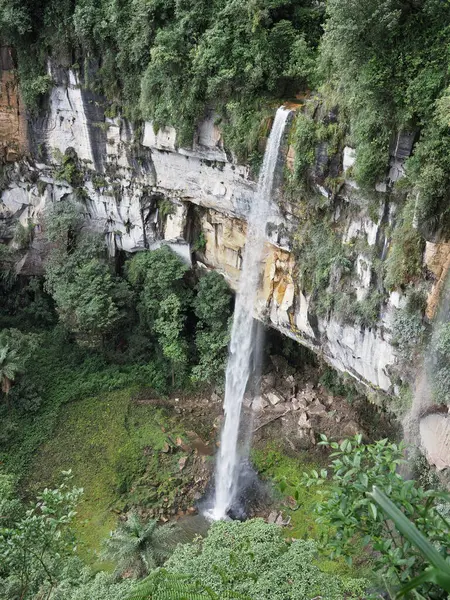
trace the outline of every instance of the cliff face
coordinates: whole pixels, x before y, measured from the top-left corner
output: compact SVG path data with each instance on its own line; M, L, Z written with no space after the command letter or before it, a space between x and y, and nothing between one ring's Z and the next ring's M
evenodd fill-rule
M101 99L84 90L75 72L59 70L51 73L55 82L42 117L30 121L28 139L16 89L10 97L11 110L7 107L3 85L0 108L0 140L10 161L20 151L23 160L16 162L1 196L0 217L10 230L16 221L39 224L45 205L72 197L81 198L88 227L105 235L111 256L119 250L133 252L167 243L187 261L191 260L192 245L197 249L197 258L207 266L221 271L235 289L238 284L242 253L245 242L246 218L256 187L246 166L235 164L227 153L213 114L199 125L192 148L177 147L176 130L166 127L155 134L150 122L137 132L125 119L105 117ZM392 293L375 326L365 327L343 322L333 313L318 318L311 309L311 299L298 283L297 269L302 258L293 254L291 243L296 227L296 206L282 199L277 191L271 208L257 313L259 318L322 355L330 364L374 388L394 392L393 375L396 359L391 337L393 311L404 302L398 293ZM356 244L364 248L358 256L351 277L351 284L359 299L364 299L373 289L370 249L389 244L384 232L384 225L391 222L396 211L387 198L378 214L371 216L353 182L347 181L340 190L338 204L333 203L333 220L344 244ZM38 227L32 246L18 267L24 272L39 271L42 248ZM438 280L448 266L448 251L430 243L426 256L435 266ZM403 160L409 153L399 143L393 156L390 178L401 176ZM64 153L73 157L78 175L76 182L64 172ZM354 150L346 148L338 168L344 172L354 161ZM314 191L329 200L330 193L318 182ZM285 145L288 166L293 157L293 149ZM2 82L13 76L4 70Z
M8 47L2 46L0 49L0 160L3 162L13 162L26 152L28 147L27 130L27 123L18 88L18 84L14 69L12 50Z

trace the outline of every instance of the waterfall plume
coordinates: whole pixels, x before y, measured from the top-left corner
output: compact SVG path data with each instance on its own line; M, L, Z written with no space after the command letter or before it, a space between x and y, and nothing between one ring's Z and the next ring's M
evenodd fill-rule
M281 143L287 119L290 111L281 106L277 111L267 145L257 187L257 191L248 216L247 238L244 253L239 288L236 300L227 367L224 405L225 419L217 461L215 481L215 494L213 507L210 513L211 518L218 520L226 518L236 498L240 464L243 458L239 456L238 446L239 430L243 398L252 369L256 335L253 320L254 307L257 295L260 273L260 263L263 250L275 173Z

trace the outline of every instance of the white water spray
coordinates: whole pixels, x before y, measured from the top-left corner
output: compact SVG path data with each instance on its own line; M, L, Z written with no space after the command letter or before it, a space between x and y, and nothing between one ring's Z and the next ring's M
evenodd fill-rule
M215 494L214 505L210 515L215 520L225 519L236 497L239 459L238 452L238 439L242 402L250 374L255 339L253 327L253 314L258 288L260 273L260 262L263 250L275 171L281 142L287 118L290 111L281 106L277 111L268 141L258 182L256 195L252 204L248 220L247 236L240 279L240 285L236 300L227 368L224 407L225 417L216 469Z
M431 339L425 353L423 363L417 376L412 405L402 420L404 439L407 445L411 449L417 448L424 441L421 431L423 419L428 412L437 412L439 400L433 390L433 384L439 375L437 361L436 345L442 330L449 322L450 314L450 272L448 272L441 285L439 306L433 320ZM427 431L426 438L430 435ZM435 436L435 431L431 437Z

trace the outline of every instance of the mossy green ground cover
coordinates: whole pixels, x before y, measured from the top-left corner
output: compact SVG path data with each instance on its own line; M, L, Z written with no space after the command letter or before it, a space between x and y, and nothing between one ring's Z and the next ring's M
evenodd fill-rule
M101 542L115 526L118 512L136 504L146 507L157 506L163 496L170 499L176 492L176 488L184 483L178 473L178 459L183 455L163 452L182 431L162 409L148 404L138 404L132 400L135 389L129 389L107 393L100 396L70 403L62 408L60 418L53 437L38 450L27 487L31 490L38 490L56 483L62 470L73 469L74 484L84 488L84 494L78 509L75 527L82 555L91 562L97 562L96 554L101 546Z
M298 539L311 539L320 540L321 535L329 532L329 526L323 523L319 524L316 520L315 508L322 498L321 493L327 488L322 485L306 487L301 484L303 472L310 472L314 469L319 471L327 466L328 462L327 457L305 451L299 452L295 457L287 455L279 443L270 441L265 445L252 450L252 461L261 478L273 484L273 493L276 505L282 510L283 516L291 518L290 525L286 530L287 536ZM352 565L347 564L344 559L330 560L322 556L319 560L321 570L330 573L351 577L363 577L370 581L373 576L370 556L364 552L363 547L359 540L355 540L355 556ZM294 497L298 490L298 500Z
M276 442L269 442L265 447L252 450L252 459L255 466L262 478L271 481L275 484L274 491L275 498L281 503L285 504L282 513L291 518L289 533L293 538L304 539L312 537L318 537L324 528L315 521L314 506L321 500L320 492L324 486L301 487L301 480L303 472L308 472L313 469L320 470L326 466L326 460L320 458L305 451L294 457L287 456ZM296 490L300 490L297 502L294 497ZM296 504L295 509L290 507Z

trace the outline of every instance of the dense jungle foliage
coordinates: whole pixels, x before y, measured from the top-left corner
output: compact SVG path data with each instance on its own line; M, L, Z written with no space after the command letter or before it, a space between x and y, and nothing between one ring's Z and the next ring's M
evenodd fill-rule
M134 0L118 1L70 0L4 0L0 8L1 42L14 45L24 98L29 110L37 110L40 99L52 82L46 70L46 59L81 70L85 84L106 95L109 115L118 111L133 120L152 119L156 128L167 124L177 127L180 143L191 143L197 121L211 108L222 118L227 142L241 159L250 159L256 148L270 105L317 88L340 109L340 118L348 129L348 139L358 148L354 174L361 185L373 185L387 174L390 149L395 148L397 131L409 131L417 141L413 157L408 162L407 177L420 228L427 233L449 228L449 78L450 6L441 0L383 1L330 0L325 2L282 0L216 0L212 2L171 0Z

